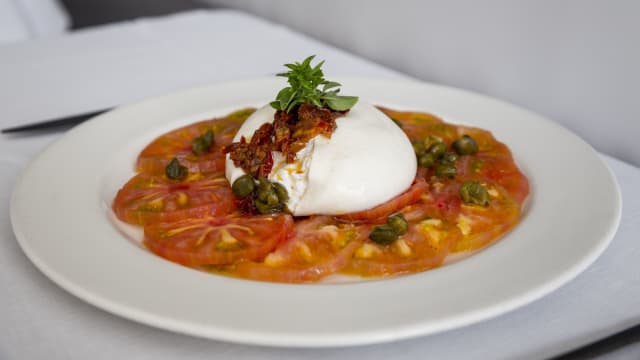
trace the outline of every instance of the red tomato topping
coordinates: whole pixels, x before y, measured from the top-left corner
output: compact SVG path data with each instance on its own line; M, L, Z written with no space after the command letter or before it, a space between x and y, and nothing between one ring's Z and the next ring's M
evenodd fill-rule
M145 245L156 254L174 262L189 266L216 265L230 264L240 260L260 260L279 244L287 239L292 229L293 221L291 215L266 215L249 217L227 217L192 219L188 219L176 222L152 224L144 227L145 239Z
M170 180L163 176L157 176L144 173L137 175L126 183L116 196L112 205L113 211L119 219L128 223L143 225L148 223L159 222L171 222L191 218L198 218L225 215L235 210L235 199L226 179L222 175L193 176L194 179L180 182Z

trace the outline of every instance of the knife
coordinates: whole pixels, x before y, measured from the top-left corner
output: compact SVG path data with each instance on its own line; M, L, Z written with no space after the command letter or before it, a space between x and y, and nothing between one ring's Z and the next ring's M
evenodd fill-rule
M105 109L101 110L95 111L80 114L38 122L29 124L6 128L2 129L0 132L4 134L7 133L26 132L27 131L42 130L73 126L85 121L93 117L103 113L112 109Z

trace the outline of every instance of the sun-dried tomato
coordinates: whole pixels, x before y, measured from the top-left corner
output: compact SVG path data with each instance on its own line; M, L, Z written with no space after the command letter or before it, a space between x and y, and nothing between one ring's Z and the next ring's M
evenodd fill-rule
M320 134L329 138L336 128L336 118L345 115L348 111L337 112L326 108L320 108L310 104L303 104L288 113L279 110L275 113L273 123L265 123L255 131L249 142L243 137L238 141L224 148L224 152L229 154L236 167L240 167L247 173L256 178L261 177L267 177L272 169L273 163L272 151L277 151L282 153L288 163L294 162L296 153L305 147L309 140Z

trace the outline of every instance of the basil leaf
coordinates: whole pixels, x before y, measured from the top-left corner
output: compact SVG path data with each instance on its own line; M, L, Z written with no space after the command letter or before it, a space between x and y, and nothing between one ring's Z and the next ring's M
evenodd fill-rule
M323 98L329 108L336 111L344 111L349 109L354 106L357 102L359 98L356 96L331 96Z

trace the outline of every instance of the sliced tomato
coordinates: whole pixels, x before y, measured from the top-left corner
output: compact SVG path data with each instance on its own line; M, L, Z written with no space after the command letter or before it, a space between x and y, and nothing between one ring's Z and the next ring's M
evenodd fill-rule
M345 267L354 251L362 242L369 232L368 227L339 223L329 216L313 216L307 219L296 222L295 229L291 238L266 257L263 262L247 261L242 261L225 270L231 275L256 280L295 283L316 281Z
M476 177L495 182L505 189L510 196L521 206L529 194L529 184L528 180L519 169L511 157L490 155L483 153L479 153L469 157L467 161L466 169L462 170L465 166L462 162L459 165L459 171L464 171L470 176Z
M144 149L137 158L136 171L157 174L162 174L170 160L176 157L182 165L187 167L190 173L208 173L224 171L225 159L222 149L231 143L241 124L256 110L251 108L237 111L223 118L202 121L169 132L157 138ZM214 134L214 143L209 152L201 155L194 154L192 150L193 140L207 132L208 130L212 130Z
M449 252L452 245L456 243L460 237L460 231L452 224L442 220L425 218L420 221L412 221L406 234L388 245L380 245L368 240L361 245L355 252L348 266L344 269L344 273L362 276L388 276L427 270L439 266L444 260Z
M438 137L446 143L449 144L458 138L456 126L445 122L437 116L427 113L396 111L390 109L379 107L379 109L392 119L396 121L407 135L411 141L421 141L430 136Z
M496 182L485 180L484 184L488 188L491 195L490 205L485 207L461 204L456 220L456 226L461 230L462 236L460 240L454 244L453 251L457 252L475 250L483 247L495 241L504 235L516 225L520 216L520 204L512 198L509 192Z
M184 219L227 215L235 210L235 199L228 182L221 174L204 176L199 174L192 175L186 181L176 182L165 177L141 173L129 180L119 191L112 205L112 209L119 219L128 223L143 225L158 222L172 222Z
M470 135L477 143L479 153L492 157L502 157L511 158L511 153L507 146L496 139L489 131L482 129L473 127L461 126L456 126L457 135L458 139L464 135Z
M529 194L529 183L527 179L523 174L516 164L508 147L494 138L492 134L488 131L476 128L458 126L458 134L461 136L466 134L472 136L476 141L479 148L479 152L473 155L461 156L456 165L459 177L476 177L496 182L506 190L511 196L515 200L521 205Z
M427 188L426 181L422 178L418 177L414 182L410 188L403 193L388 201L371 209L347 214L336 217L342 220L353 221L374 221L378 219L383 219L408 205L417 201Z
M222 217L214 217L198 219L188 219L171 223L162 223L147 225L144 229L145 238L144 243L152 251L158 255L174 262L189 266L219 265L230 264L240 260L260 260L282 242L288 238L292 230L293 220L290 215L264 215L266 216Z
M420 201L404 208L402 211L409 222L425 218L431 218L438 219L450 224L454 224L460 230L461 236L451 247L454 252L478 249L494 241L508 231L517 223L520 213L520 204L497 182L477 177L470 177L462 178L458 177L457 180L449 180L445 182L435 182L425 194ZM464 204L460 199L459 190L463 182L468 180L479 181L487 188L490 194L490 202L488 207L469 205Z

